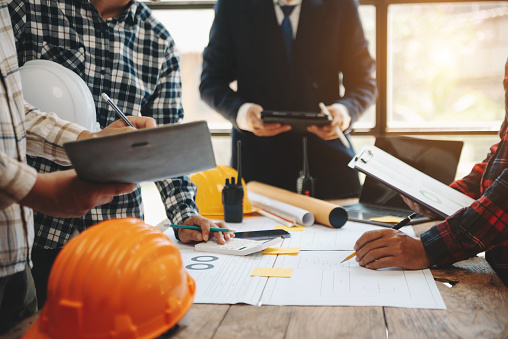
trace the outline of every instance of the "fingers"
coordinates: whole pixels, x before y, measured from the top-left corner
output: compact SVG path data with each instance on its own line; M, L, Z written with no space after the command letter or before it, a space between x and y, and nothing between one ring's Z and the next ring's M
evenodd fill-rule
M151 117L150 117L129 116L128 117L129 121L138 129L151 128L157 127L157 124L155 119Z
M292 129L290 125L283 125L279 123L275 123L265 124L261 122L258 123L256 123L252 124L253 128L253 133L257 136L265 137L274 136L288 131Z
M339 138L339 135L337 131L337 127L333 125L326 126L320 127L313 125L314 126L309 126L307 129L308 132L315 134L319 137L324 140L331 140Z
M225 244L229 240L234 237L234 232L210 232L210 228L228 228L227 226L223 221L219 221L215 223L211 220L198 215L192 217L185 220L182 224L189 225L193 225L201 227L201 232L192 230L185 229L179 229L179 237L182 242L203 241L208 241L211 237L215 237L219 244Z
M357 253L356 260L360 266L372 269L376 269L388 267L398 267L408 269L417 269L426 268L431 265L431 260L426 251L421 241L411 237L398 230L388 229L383 230L366 232L357 242L354 247Z
M200 231L185 229L178 229L178 236L180 240L181 241L185 243L196 242L200 242L203 240L203 236L201 232Z

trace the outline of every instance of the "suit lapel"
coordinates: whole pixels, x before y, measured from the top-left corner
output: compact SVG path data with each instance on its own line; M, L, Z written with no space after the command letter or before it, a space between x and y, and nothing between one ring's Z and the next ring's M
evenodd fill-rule
M286 57L283 45L282 34L275 15L273 1L271 0L251 0L250 19L254 28L254 33L257 44L256 45L260 47L259 55L266 59L265 63L270 68L269 71L278 75L282 73L288 74L289 66ZM286 69L286 72L281 72L281 69Z
M292 64L296 65L300 64L298 59L302 59L306 55L310 53L315 53L314 50L315 41L314 37L316 37L322 25L322 16L319 15L321 7L323 6L323 0L303 0L302 5L296 38L293 47L293 54L298 58L294 58Z

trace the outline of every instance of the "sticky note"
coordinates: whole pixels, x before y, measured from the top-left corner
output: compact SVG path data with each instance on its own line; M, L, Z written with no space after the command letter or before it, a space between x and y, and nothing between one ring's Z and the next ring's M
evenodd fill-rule
M251 276L272 277L289 278L291 277L293 270L292 268L282 268L262 267L257 267L252 271Z
M370 220L377 222L387 223L391 224L395 224L403 220L403 218L392 216L385 216L381 217L371 218Z
M289 232L294 231L303 231L305 228L305 226L296 226L290 227L282 225L277 225L273 228L276 229L281 229Z
M264 250L263 250L262 254L267 255L279 255L277 254L286 255L296 255L300 252L300 247L280 247L276 248L268 248Z

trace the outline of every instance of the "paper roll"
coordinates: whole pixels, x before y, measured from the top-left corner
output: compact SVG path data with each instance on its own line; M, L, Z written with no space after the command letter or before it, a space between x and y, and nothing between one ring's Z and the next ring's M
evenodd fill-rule
M296 193L259 182L253 181L246 184L248 190L285 203L310 211L314 216L317 222L323 225L336 228L340 228L346 223L348 216L346 210L341 207L325 201Z
M314 224L315 218L313 214L307 210L288 204L278 200L272 199L262 194L257 193L252 191L248 191L248 197L252 205L259 208L275 214L288 219L292 219L298 224L306 226L310 226Z

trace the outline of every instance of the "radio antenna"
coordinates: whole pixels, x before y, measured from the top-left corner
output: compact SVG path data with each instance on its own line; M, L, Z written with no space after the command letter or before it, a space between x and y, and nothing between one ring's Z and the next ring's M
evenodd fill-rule
M242 171L241 152L241 140L238 140L237 143L237 164L238 178L237 183L240 185L242 185Z

